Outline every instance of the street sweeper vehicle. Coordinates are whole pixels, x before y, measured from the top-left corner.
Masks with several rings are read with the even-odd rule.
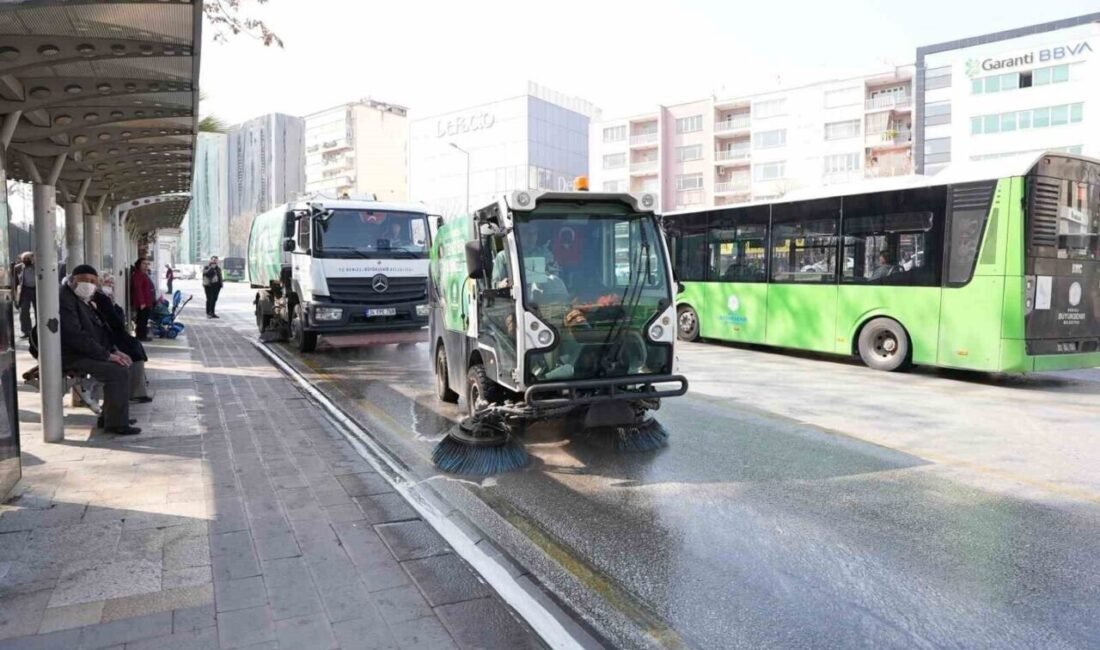
[[[279,206],[254,218],[248,248],[248,275],[251,286],[257,290],[254,301],[256,322],[262,339],[289,340],[299,352],[313,352],[320,335],[356,335],[356,343],[410,343],[426,340],[428,319],[427,280],[429,245],[428,217],[421,206],[379,202],[372,197],[332,199],[318,195]]]
[[[517,437],[532,423],[547,420],[563,422],[569,432],[609,436],[620,450],[647,450],[665,446],[668,433],[648,414],[659,407],[661,399],[685,394],[687,379],[675,373],[676,318],[675,291],[668,251],[655,211],[655,194],[589,193],[582,177],[571,192],[529,190],[513,192],[470,215],[450,219],[440,225],[433,244],[429,283],[431,348],[438,398],[451,403],[465,397],[466,418],[437,445],[432,458],[443,471],[485,475],[524,466],[528,457]]]

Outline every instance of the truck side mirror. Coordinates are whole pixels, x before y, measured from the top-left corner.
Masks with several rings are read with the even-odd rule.
[[[294,236],[295,220],[295,216],[293,212],[286,212],[284,219],[284,237],[290,238]]]
[[[283,251],[288,252],[294,252],[296,245],[296,241],[292,238],[285,238],[283,241]]]
[[[483,277],[485,271],[481,243],[480,241],[470,241],[465,244],[466,265],[468,273],[468,277],[476,279]]]

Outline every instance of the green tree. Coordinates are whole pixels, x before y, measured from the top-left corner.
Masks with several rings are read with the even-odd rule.
[[[215,31],[214,38],[216,42],[226,42],[229,37],[243,34],[261,41],[264,46],[273,46],[284,47],[283,41],[260,19],[248,15],[241,7],[251,2],[262,5],[270,0],[206,0],[203,6],[204,14]]]

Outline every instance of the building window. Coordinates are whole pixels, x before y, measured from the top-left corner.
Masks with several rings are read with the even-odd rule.
[[[678,162],[685,162],[699,160],[703,158],[702,145],[693,145],[689,146],[677,147]]]
[[[971,84],[971,94],[986,94],[1053,84],[1068,82],[1070,67],[1067,63],[1028,71],[1007,73],[972,79]]]
[[[924,151],[926,164],[939,164],[946,163],[951,161],[951,138],[935,138],[926,140]]]
[[[626,141],[627,127],[625,126],[608,127],[603,129],[603,143],[612,143]]]
[[[836,140],[858,137],[860,130],[860,120],[849,120],[825,124],[825,141]]]
[[[752,116],[755,118],[765,118],[778,116],[786,114],[786,98],[770,100],[757,102],[752,105]]]
[[[618,153],[614,154],[603,155],[603,169],[616,169],[625,167],[626,163],[626,157],[625,153]]]
[[[703,116],[700,115],[699,115],[676,119],[676,125],[677,133],[681,134],[695,132],[702,130],[702,124]]]
[[[937,68],[929,69],[925,71],[925,90],[931,90],[951,87],[952,83],[952,74],[950,65]]]
[[[703,185],[703,174],[699,173],[693,174],[681,174],[676,177],[677,190],[681,191],[690,190],[702,189]]]
[[[604,192],[615,193],[621,192],[625,190],[625,181],[619,180],[615,181],[605,181],[602,186]]]
[[[757,182],[763,182],[781,179],[785,177],[785,161],[780,161],[776,162],[756,164],[753,169],[753,179]]]
[[[1083,118],[1083,103],[1074,103],[1026,110],[971,117],[971,135],[991,134],[1064,125],[1081,122]]]
[[[828,109],[860,104],[862,102],[863,90],[859,87],[848,88],[826,91],[824,95],[824,106]]]
[[[830,155],[824,157],[824,174],[830,174],[857,171],[860,169],[862,154],[858,152],[853,153]]]
[[[781,147],[786,145],[786,129],[777,129],[779,130],[764,131],[753,134],[753,140],[754,148],[761,149]]]
[[[945,125],[951,123],[951,101],[943,101],[941,102],[934,102],[926,104],[925,109],[924,122],[925,126]]]

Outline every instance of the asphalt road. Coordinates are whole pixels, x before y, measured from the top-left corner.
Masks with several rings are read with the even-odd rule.
[[[1002,377],[924,370],[903,374],[877,373],[846,361],[711,344],[682,346],[681,369],[693,384],[688,396],[667,401],[657,415],[672,436],[669,448],[652,454],[621,454],[579,432],[535,431],[530,468],[479,482],[457,481],[436,475],[427,460],[432,446],[458,416],[458,408],[436,402],[426,344],[369,348],[326,348],[305,357],[282,352],[426,480],[440,481],[465,510],[614,645],[624,647],[855,647],[1080,648],[1100,646],[1100,370],[1022,377]],[[219,312],[243,333],[251,333],[251,293],[242,285],[228,285]]]

